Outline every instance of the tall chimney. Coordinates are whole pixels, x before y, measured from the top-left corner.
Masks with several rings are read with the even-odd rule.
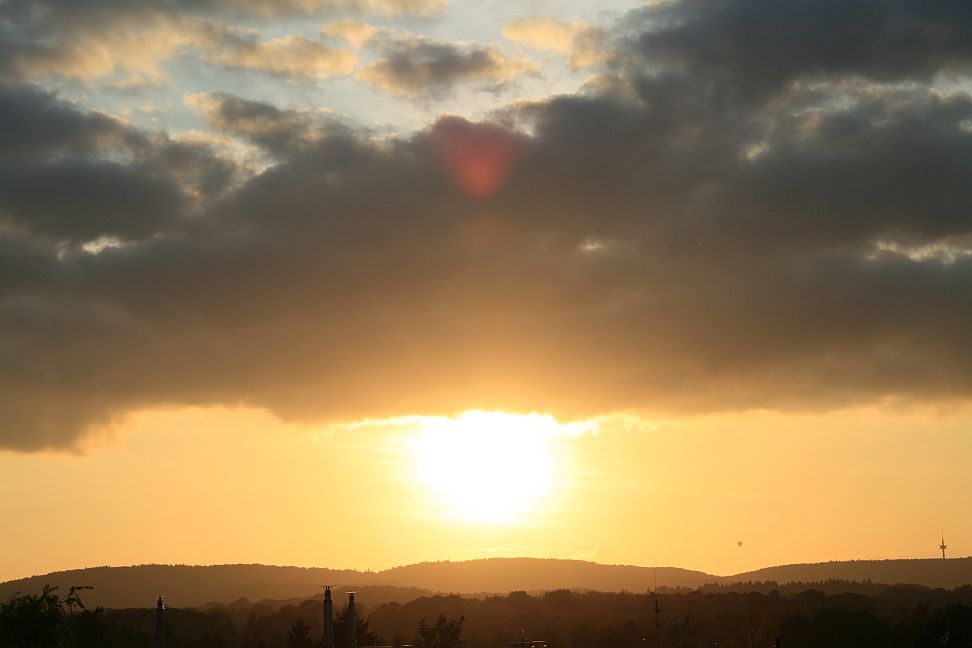
[[[324,648],[334,648],[333,621],[333,603],[332,599],[331,586],[324,586]]]
[[[162,596],[160,595],[157,600],[156,615],[156,626],[157,648],[164,648],[164,641],[165,637],[164,626],[164,615],[165,607]]]
[[[356,634],[357,628],[356,605],[355,603],[354,592],[349,592],[349,598],[347,618],[347,622],[349,625],[349,644],[348,648],[357,648],[357,638]]]

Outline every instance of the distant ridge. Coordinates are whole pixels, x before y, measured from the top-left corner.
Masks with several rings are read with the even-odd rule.
[[[456,562],[447,561],[413,564],[376,572],[259,565],[217,565],[213,566],[147,565],[124,567],[100,567],[58,572],[0,583],[0,600],[5,600],[16,592],[37,593],[47,584],[58,586],[63,592],[73,585],[92,585],[94,590],[85,594],[85,603],[113,608],[150,606],[156,594],[164,593],[173,607],[197,607],[212,603],[228,603],[245,598],[251,601],[292,599],[317,595],[320,584],[332,584],[341,589],[357,588],[359,601],[366,607],[393,601],[405,602],[434,593],[482,594],[563,589],[644,592],[654,587],[655,569],[628,565],[605,565],[577,560],[525,558],[495,558]],[[709,583],[730,584],[762,581],[811,583],[834,580],[895,584],[904,583],[949,589],[972,583],[972,558],[952,558],[948,559],[851,561],[776,566],[724,577],[673,567],[658,567],[657,582],[660,587],[685,587],[694,589]]]
[[[652,588],[656,580],[659,587],[698,587],[706,583],[718,581],[719,577],[703,572],[671,567],[654,568],[626,565],[609,565],[577,560],[526,558],[494,558],[459,562],[446,561],[422,563],[392,568],[378,574],[385,583],[408,584],[423,588],[463,594],[566,589],[583,589],[607,591],[645,591]]]
[[[778,583],[800,582],[809,583],[829,580],[862,581],[890,584],[904,583],[951,589],[972,583],[972,557],[943,559],[925,559],[860,560],[784,565],[764,568],[719,579],[722,583],[741,582],[774,581]]]
[[[260,565],[217,565],[213,566],[143,565],[124,567],[100,567],[63,571],[0,583],[0,601],[17,591],[31,593],[40,591],[45,584],[57,585],[63,592],[73,585],[90,585],[95,588],[84,596],[86,604],[115,608],[144,606],[151,603],[155,594],[164,593],[174,607],[196,607],[215,602],[229,602],[244,598],[252,601],[289,599],[316,595],[322,583],[359,589],[358,601],[365,606],[376,605],[393,600],[404,602],[425,594],[442,593],[474,594],[564,589],[617,591],[621,590],[644,591],[650,588],[654,578],[654,570],[646,567],[606,565],[575,560],[524,558],[494,558],[459,562],[432,562],[409,565],[378,572]],[[705,573],[675,568],[657,568],[657,583],[664,587],[696,587],[720,578]],[[390,596],[397,590],[398,599]]]
[[[32,593],[40,591],[45,584],[56,585],[63,592],[73,585],[91,585],[94,589],[83,596],[84,604],[115,608],[148,606],[155,595],[165,594],[174,607],[196,607],[212,602],[229,602],[244,598],[256,601],[267,599],[284,599],[314,595],[322,584],[371,584],[371,575],[366,572],[320,568],[282,567],[253,564],[203,566],[173,565],[141,565],[122,567],[98,567],[63,571],[0,583],[0,599],[6,599],[15,592]]]

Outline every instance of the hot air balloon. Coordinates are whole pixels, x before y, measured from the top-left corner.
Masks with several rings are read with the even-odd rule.
[[[743,544],[742,540],[737,542],[738,547],[742,548],[741,547]]]

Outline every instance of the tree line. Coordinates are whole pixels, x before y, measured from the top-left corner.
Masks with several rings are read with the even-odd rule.
[[[657,594],[556,591],[535,595],[522,592],[475,598],[452,596],[423,597],[404,604],[388,603],[368,611],[359,606],[357,625],[358,646],[384,645],[426,648],[510,648],[525,630],[528,639],[544,640],[550,648],[654,648],[659,638],[663,646],[686,648],[770,648],[778,643],[784,648],[972,648],[972,586],[950,590],[864,584],[842,593],[832,582],[825,589],[779,590],[756,584],[749,591],[706,588],[690,591],[664,591]],[[82,602],[83,589],[74,588],[63,594],[47,587],[40,595],[18,595],[0,604],[0,648],[153,648],[155,639],[155,609],[88,610]],[[261,605],[203,610],[171,608],[166,611],[166,648],[318,648],[323,634],[323,609],[317,598],[277,608]],[[350,627],[345,609],[337,613],[334,624],[336,648],[345,648]]]
[[[15,595],[0,605],[0,648],[154,648],[156,640],[156,612],[155,608],[108,610],[102,608],[88,609],[81,600],[81,592],[89,587],[73,587],[62,597],[56,587],[46,586],[39,595]],[[321,602],[312,598],[297,605],[286,605],[277,609],[255,606],[265,613],[259,614],[254,608],[241,623],[239,610],[214,609],[204,610],[170,608],[165,611],[165,648],[321,648],[323,644],[323,615]],[[422,618],[409,636],[413,648],[465,648],[462,636],[463,617],[452,620],[441,615],[433,622]],[[363,648],[380,645],[386,642],[370,628],[359,607],[355,620],[357,645]],[[351,622],[346,607],[336,614],[333,623],[335,648],[346,648],[350,642]],[[404,645],[400,637],[394,637],[394,645]]]

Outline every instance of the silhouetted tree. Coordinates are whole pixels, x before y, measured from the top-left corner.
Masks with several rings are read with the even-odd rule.
[[[45,586],[40,595],[16,595],[6,602],[0,604],[0,645],[4,648],[80,648],[99,645],[107,629],[103,620],[103,609],[87,610],[77,592],[91,587],[72,587],[62,600],[56,592],[57,587]]]
[[[972,606],[962,605],[949,605],[943,609],[938,610],[925,628],[921,637],[915,644],[921,648],[947,648],[972,646]]]
[[[368,621],[364,620],[363,608],[359,606],[357,611],[356,620],[356,630],[357,646],[364,647],[378,645],[382,643],[381,637],[370,629]],[[337,614],[334,620],[334,639],[336,648],[348,648],[350,639],[349,630],[349,625],[347,619],[347,609],[346,607]]]
[[[429,625],[427,618],[422,618],[418,627],[418,638],[416,642],[417,648],[464,648],[465,642],[461,637],[465,617],[461,616],[456,619],[448,620],[444,614],[440,614],[436,621],[433,625]]]
[[[310,628],[302,619],[298,619],[291,628],[287,636],[286,641],[287,648],[312,648],[312,641],[310,637]]]

